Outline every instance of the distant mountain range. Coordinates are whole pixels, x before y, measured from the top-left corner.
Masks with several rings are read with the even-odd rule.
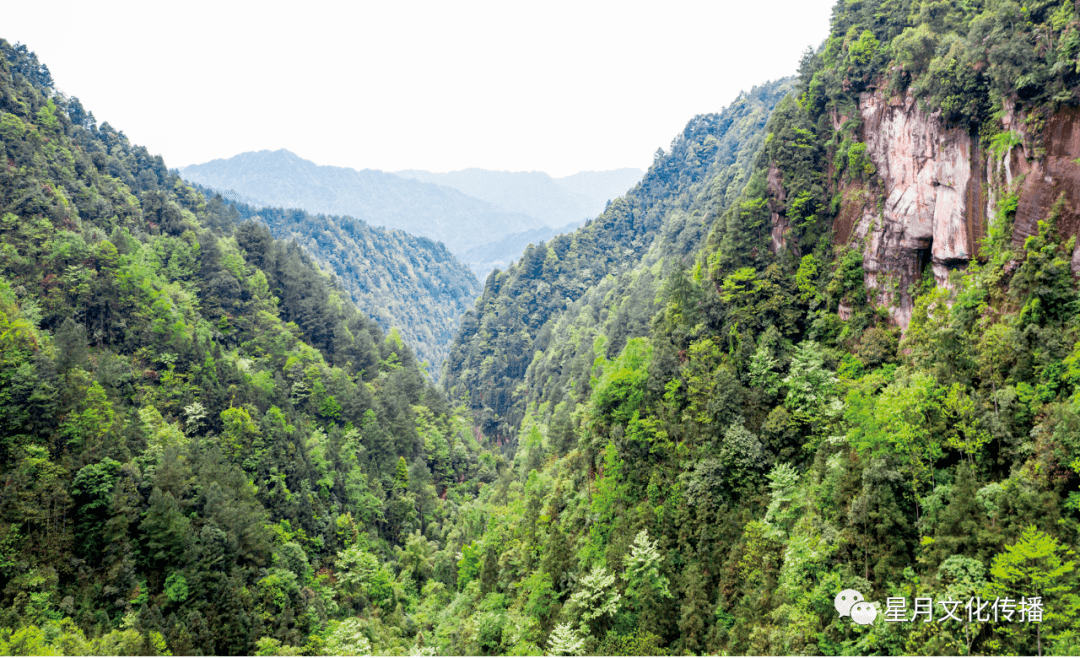
[[[189,181],[225,192],[234,191],[240,201],[255,205],[302,209],[308,212],[354,217],[375,226],[384,226],[440,241],[482,280],[493,267],[502,267],[520,255],[527,245],[573,228],[602,211],[608,199],[620,196],[644,174],[636,169],[581,173],[556,179],[542,172],[502,172],[474,169],[445,173],[411,170],[395,173],[318,165],[285,149],[242,153],[234,157],[181,168],[180,174]]]
[[[570,224],[577,225],[600,214],[609,200],[621,196],[643,177],[644,172],[640,169],[630,168],[599,172],[584,172],[561,178],[553,178],[546,173],[537,171],[525,172],[493,171],[475,168],[445,173],[436,173],[418,170],[406,170],[395,172],[398,176],[452,188],[470,196],[483,200],[504,211],[526,214],[541,219],[545,226],[560,227]]]

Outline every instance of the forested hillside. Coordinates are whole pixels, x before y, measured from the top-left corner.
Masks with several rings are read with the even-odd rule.
[[[543,172],[520,172],[494,171],[472,168],[440,174],[416,169],[395,172],[398,176],[453,188],[461,192],[488,202],[505,211],[523,213],[537,218],[539,227],[513,233],[488,235],[484,242],[454,253],[483,281],[493,269],[505,269],[521,255],[529,245],[547,241],[562,233],[569,233],[603,211],[611,200],[622,195],[640,180],[643,172],[630,168],[599,172],[589,171],[555,179]]]
[[[583,171],[554,179],[560,186],[585,199],[595,211],[588,214],[592,217],[598,215],[604,208],[607,202],[622,195],[640,181],[644,172],[635,168],[623,168],[615,170],[599,171]]]
[[[765,123],[774,104],[791,89],[790,80],[766,84],[741,97],[721,113],[695,117],[673,141],[668,152],[658,151],[654,164],[642,180],[623,197],[614,200],[599,217],[578,230],[529,247],[514,266],[491,274],[475,309],[466,314],[446,365],[445,390],[467,399],[480,418],[485,435],[506,438],[514,434],[525,408],[518,387],[534,354],[549,348],[566,349],[568,345],[550,343],[559,316],[609,277],[620,277],[622,292],[639,273],[642,258],[651,250],[655,258],[667,254],[669,268],[693,251],[717,213],[733,200],[745,184],[750,162],[763,142]],[[639,294],[633,308],[636,322],[627,322],[631,308],[624,309],[618,332],[640,336],[647,326],[653,294]],[[564,395],[570,368],[581,369],[569,358],[559,367],[564,377],[553,385]],[[594,315],[584,321],[589,331],[608,320]],[[570,315],[580,314],[584,302],[571,309]]]
[[[437,378],[464,311],[472,306],[480,289],[475,276],[440,243],[397,230],[374,227],[352,217],[312,215],[302,210],[254,206],[222,197],[235,211],[234,222],[253,221],[266,225],[279,240],[295,240],[325,271],[334,275],[358,307],[374,319],[385,332],[397,329],[405,343],[415,350],[418,361],[426,361],[429,376]],[[212,192],[207,197],[216,203]]]
[[[581,222],[557,228],[544,228],[512,234],[477,247],[472,248],[460,255],[461,259],[469,264],[474,273],[486,279],[492,270],[509,267],[529,246],[548,241],[559,234],[571,232],[585,222]]]
[[[295,243],[276,240],[262,224],[241,221],[235,208],[190,189],[155,156],[53,89],[49,71],[26,49],[0,41],[0,152],[6,165],[0,175],[0,654],[250,654],[257,651],[347,654],[416,643],[409,608],[420,580],[456,572],[452,551],[412,575],[389,566],[432,557],[443,518],[496,476],[497,462],[424,375],[397,332],[385,335]]]

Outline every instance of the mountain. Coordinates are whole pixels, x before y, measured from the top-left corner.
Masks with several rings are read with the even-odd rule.
[[[485,278],[494,269],[504,269],[510,265],[524,253],[528,246],[545,242],[557,235],[571,232],[578,227],[580,223],[572,223],[559,228],[542,228],[509,235],[493,242],[475,247],[462,254],[462,259],[469,263],[476,276]]]
[[[275,207],[303,209],[307,212],[354,217],[374,226],[384,226],[442,242],[455,254],[509,234],[544,227],[537,218],[521,213],[505,211],[452,189],[399,177],[385,172],[367,169],[359,171],[347,168],[317,165],[281,148],[277,151],[248,152],[230,158],[184,167],[179,171],[185,179],[218,190],[231,190]]]
[[[548,227],[557,227],[579,223],[596,216],[602,211],[608,201],[622,195],[640,179],[643,173],[639,169],[629,168],[603,172],[584,172],[556,179],[543,172],[521,172],[493,171],[475,168],[442,173],[413,170],[394,172],[399,176],[452,188],[473,197],[481,199],[503,210],[531,215]]]
[[[640,178],[640,169],[623,169],[606,172],[584,172],[556,180],[542,172],[502,172],[474,169],[439,174],[417,170],[389,173],[367,169],[360,171],[338,167],[318,166],[285,150],[242,153],[232,158],[181,168],[183,178],[254,205],[302,209],[310,213],[355,217],[375,226],[385,226],[442,242],[480,278],[519,255],[534,236],[547,235],[558,227],[575,226],[600,212],[608,200],[621,194]]]
[[[639,181],[645,173],[636,168],[622,168],[608,171],[583,171],[567,176],[554,179],[560,186],[581,198],[589,211],[586,215],[591,218],[600,214],[608,202],[623,195]]]
[[[618,277],[635,268],[649,251],[660,250],[669,268],[681,257],[689,256],[705,237],[709,223],[731,203],[746,182],[750,162],[765,139],[764,126],[773,106],[790,90],[790,80],[763,85],[742,96],[723,112],[695,117],[673,143],[672,151],[659,157],[638,184],[621,197],[616,198],[600,216],[579,229],[530,246],[513,267],[490,276],[475,309],[466,314],[447,361],[444,385],[452,394],[465,395],[488,435],[514,436],[524,414],[526,400],[518,391],[534,354],[548,349],[552,329],[586,292],[609,277]],[[571,367],[559,368],[565,378]],[[625,323],[620,330],[636,331]]]
[[[238,195],[228,192],[218,197],[208,189],[195,186],[214,202],[228,203],[236,212],[232,224],[247,220],[265,224],[277,239],[297,241],[324,271],[333,275],[355,303],[377,322],[384,332],[395,330],[416,353],[419,360],[429,362],[429,376],[437,378],[463,312],[473,304],[479,289],[479,283],[471,272],[448,252],[443,244],[397,230],[374,227],[351,217],[312,215],[301,210],[253,206],[235,199]]]
[[[489,277],[447,360],[444,386],[471,409],[476,424],[500,439],[520,478],[522,494],[486,507],[493,515],[519,509],[475,540],[476,551],[523,557],[525,566],[495,582],[518,594],[509,611],[547,592],[564,606],[554,615],[539,614],[551,653],[658,654],[1077,654],[1079,578],[1075,578],[1080,477],[1080,378],[1071,366],[1079,362],[1080,176],[1080,19],[1075,2],[950,2],[871,0],[835,4],[830,37],[819,51],[805,53],[791,93],[777,99],[755,141],[732,140],[717,124],[740,111],[731,106],[697,139],[690,126],[640,184],[665,181],[664,171],[684,173],[648,206],[636,187],[587,226],[530,249],[513,267]],[[932,634],[919,621],[928,603],[973,611],[1036,597],[1062,614],[1025,627],[1003,616],[943,615]],[[743,153],[726,171],[710,149],[722,138]],[[1054,593],[1025,594],[1045,578],[1055,580]],[[488,613],[480,602],[465,609],[478,621]],[[852,593],[863,607],[843,603]]]

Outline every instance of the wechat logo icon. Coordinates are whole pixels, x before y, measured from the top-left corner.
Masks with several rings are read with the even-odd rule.
[[[862,625],[872,625],[877,615],[877,610],[874,604],[866,601],[861,593],[852,589],[845,589],[836,595],[833,605],[841,617],[850,616],[853,622]]]

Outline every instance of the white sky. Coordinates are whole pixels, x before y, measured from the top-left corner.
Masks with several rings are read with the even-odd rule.
[[[473,167],[501,170],[542,170],[554,176],[631,166],[647,169],[658,146],[666,147],[693,115],[719,110],[753,85],[795,73],[803,49],[820,44],[827,36],[833,0],[593,2],[342,2],[240,3],[196,1],[180,2],[55,1],[6,3],[0,37],[27,45],[51,70],[57,87],[153,153],[160,153],[171,168],[255,150],[286,148],[319,164],[394,170],[410,168],[444,171]]]

